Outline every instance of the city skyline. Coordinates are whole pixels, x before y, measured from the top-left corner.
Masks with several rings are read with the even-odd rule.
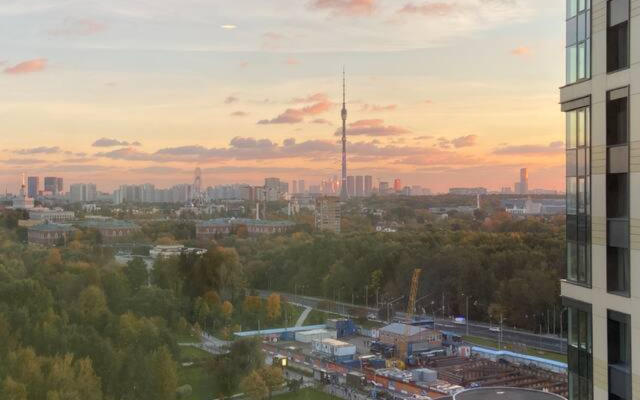
[[[407,185],[419,184],[443,193],[448,187],[478,185],[496,188],[509,185],[524,163],[535,178],[531,186],[563,190],[564,145],[560,140],[564,123],[557,111],[556,90],[563,78],[555,62],[563,55],[557,38],[562,36],[563,5],[550,0],[537,3],[471,0],[466,10],[458,10],[454,2],[444,1],[440,11],[417,7],[418,3],[371,0],[366,2],[302,2],[290,10],[307,25],[292,23],[276,12],[281,2],[254,4],[262,13],[259,23],[242,12],[246,5],[228,5],[224,9],[199,1],[167,2],[151,11],[121,1],[102,6],[66,1],[53,5],[34,0],[0,7],[3,54],[0,58],[0,86],[8,95],[0,104],[5,131],[13,133],[4,138],[0,154],[0,185],[15,192],[19,186],[18,175],[64,175],[68,183],[91,181],[110,191],[119,185],[114,178],[126,174],[131,183],[154,182],[165,187],[190,180],[193,169],[200,165],[209,185],[238,182],[259,183],[263,177],[272,175],[311,182],[340,173],[340,67],[347,65],[351,98],[348,127],[349,175],[371,174],[390,181],[399,176]],[[313,29],[327,25],[334,32],[318,36]],[[488,52],[492,62],[469,63]],[[481,46],[491,39],[491,49]]]

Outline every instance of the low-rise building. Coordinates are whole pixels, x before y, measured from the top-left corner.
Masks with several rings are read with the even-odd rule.
[[[206,253],[206,249],[194,248],[188,248],[181,244],[175,245],[158,245],[154,246],[154,248],[150,250],[149,255],[153,258],[162,258],[167,257],[178,256],[184,253],[191,253],[200,255]]]
[[[409,354],[441,347],[442,345],[442,335],[440,332],[426,328],[399,323],[393,323],[379,329],[379,341],[386,344],[396,346],[396,350],[401,342],[407,342],[407,350]],[[399,355],[404,357],[405,355]]]
[[[238,232],[242,229],[246,228],[247,234],[252,235],[282,233],[288,231],[296,225],[293,222],[284,220],[283,221],[263,220],[240,218],[219,218],[196,223],[196,236],[198,240],[206,240],[214,238],[221,235],[227,235]]]
[[[69,221],[75,219],[75,213],[72,211],[66,211],[61,208],[56,208],[52,209],[39,207],[37,208],[29,209],[29,217],[31,220],[46,221],[55,223]]]
[[[63,243],[77,230],[72,225],[49,223],[45,223],[29,227],[27,231],[28,243],[31,244],[37,244],[47,246],[51,246]]]
[[[128,221],[113,219],[99,219],[95,218],[86,220],[78,224],[79,226],[90,229],[94,229],[100,232],[103,242],[116,242],[127,238],[140,230],[140,226],[134,223]]]

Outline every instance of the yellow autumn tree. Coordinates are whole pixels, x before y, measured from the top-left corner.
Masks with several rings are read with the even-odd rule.
[[[281,300],[279,294],[273,293],[267,299],[267,318],[273,321],[279,319],[281,315],[282,310],[281,309]]]

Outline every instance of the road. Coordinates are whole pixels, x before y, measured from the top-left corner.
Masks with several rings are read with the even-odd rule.
[[[556,352],[566,354],[566,340],[554,335],[542,335],[533,333],[529,331],[517,329],[506,328],[503,328],[502,339],[504,343],[515,344],[523,344],[530,348]],[[377,314],[378,310],[372,307],[367,307],[339,302],[333,302],[329,300],[320,298],[285,293],[281,293],[284,298],[289,302],[301,305],[307,307],[317,308],[320,303],[333,306],[333,310],[324,310],[347,316],[356,317],[355,313],[362,315]],[[499,340],[500,333],[489,329],[490,325],[482,322],[470,321],[469,326],[469,335],[497,341]],[[451,331],[462,335],[466,335],[466,325],[462,325],[454,324],[451,319],[436,318],[436,328],[445,331]],[[264,290],[258,290],[259,295],[266,298],[273,292]],[[396,317],[402,317],[405,313],[396,313]]]

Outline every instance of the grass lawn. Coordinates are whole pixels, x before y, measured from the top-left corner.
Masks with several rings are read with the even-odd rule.
[[[304,325],[313,325],[324,324],[329,319],[336,319],[343,318],[342,316],[328,312],[315,309],[313,309],[309,314],[306,319]]]
[[[567,356],[564,354],[553,352],[539,350],[527,347],[525,353],[525,354],[529,355],[566,363],[567,361]],[[498,342],[493,340],[474,336],[463,336],[463,340],[468,343],[490,348],[494,349],[498,349]],[[511,344],[503,344],[503,349],[512,351],[521,353],[521,350]]]
[[[182,333],[176,334],[176,338],[178,343],[200,343],[200,338],[199,338],[192,332],[191,332],[187,334]]]
[[[212,358],[211,354],[205,351],[195,347],[191,346],[180,346],[180,362],[187,362],[191,361],[194,362],[199,361],[208,360]]]
[[[206,371],[204,366],[198,365],[187,367],[180,367],[178,370],[178,386],[189,384],[192,388],[192,394],[180,400],[209,400],[216,397],[213,392],[213,386],[212,378]]]
[[[338,398],[317,390],[310,388],[300,389],[298,392],[292,392],[272,397],[273,399],[282,400],[334,400]]]

